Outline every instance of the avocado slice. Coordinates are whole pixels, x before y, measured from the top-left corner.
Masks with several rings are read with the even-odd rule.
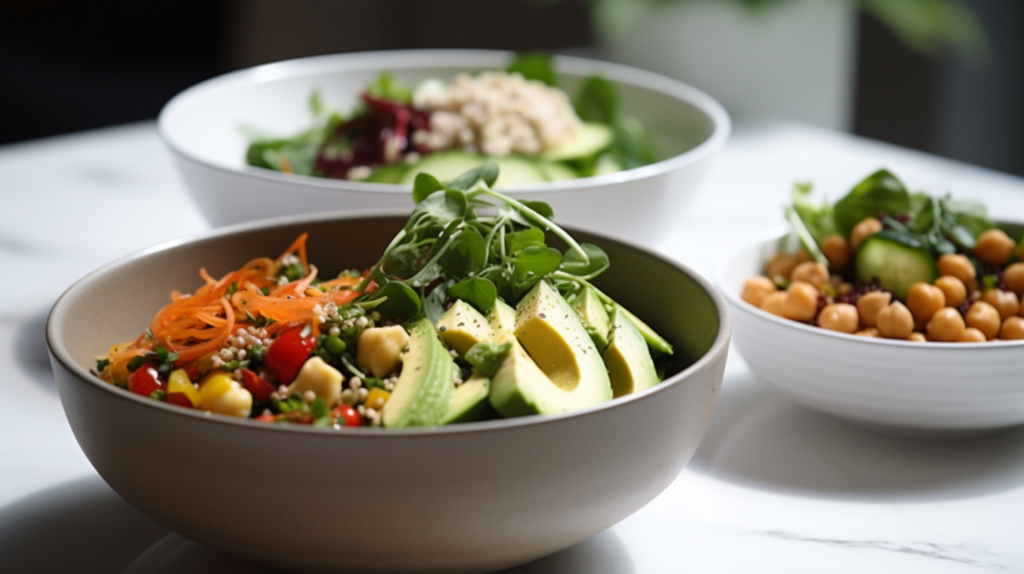
[[[490,419],[495,416],[488,399],[489,397],[490,379],[480,374],[475,374],[455,389],[454,400],[451,406],[442,418],[441,424],[451,424]]]
[[[467,303],[458,299],[445,313],[436,325],[441,338],[449,348],[456,350],[463,357],[474,344],[491,340],[492,332],[487,320],[481,313]]]
[[[439,424],[453,403],[455,391],[453,380],[455,365],[453,359],[439,337],[437,331],[427,318],[420,318],[407,327],[410,338],[408,349],[403,359],[403,367],[396,387],[382,410],[382,423],[388,427],[426,426]]]
[[[502,343],[508,341],[513,341],[515,346],[518,346],[518,342],[515,338],[515,327],[516,311],[502,300],[498,299],[493,307],[488,313],[486,318],[491,329],[494,342]]]
[[[601,357],[574,310],[547,281],[540,281],[519,304],[515,316],[515,337],[520,344],[515,344],[491,381],[490,401],[495,410],[505,416],[567,412],[588,407],[612,399],[610,380]],[[493,313],[492,329],[498,321],[505,327],[508,316],[505,310],[498,308]]]
[[[639,330],[625,316],[619,307],[613,311],[611,318],[612,325],[609,345],[602,355],[608,369],[614,395],[618,397],[640,391],[653,386],[660,382],[648,347]]]
[[[673,355],[673,349],[672,345],[644,322],[628,310],[620,305],[616,304],[616,309],[622,312],[625,316],[638,330],[649,347],[653,350],[662,354]]]
[[[609,332],[611,327],[608,314],[594,289],[587,287],[577,296],[572,305],[580,317],[585,328],[599,351],[603,353],[609,343]]]

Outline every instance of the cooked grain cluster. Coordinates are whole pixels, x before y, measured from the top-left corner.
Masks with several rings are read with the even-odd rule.
[[[482,73],[475,77],[463,74],[457,76],[452,84],[446,86],[438,82],[426,82],[414,94],[414,107],[432,111],[429,131],[416,131],[414,143],[434,150],[461,149],[495,156],[518,155],[537,155],[575,136],[581,125],[565,92],[536,81],[526,80],[520,74],[499,71]]]

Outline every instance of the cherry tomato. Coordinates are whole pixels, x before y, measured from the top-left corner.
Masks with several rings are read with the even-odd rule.
[[[264,403],[268,401],[275,390],[273,386],[254,372],[247,369],[241,369],[243,387],[250,392],[257,401]]]
[[[357,427],[362,425],[362,418],[354,407],[345,404],[341,404],[334,408],[332,412],[332,415],[338,423],[348,427]]]
[[[264,413],[252,419],[260,422],[273,423],[277,421],[275,415],[268,413]]]
[[[299,327],[285,332],[273,341],[268,348],[265,355],[265,367],[283,384],[289,384],[294,380],[303,364],[315,348],[315,337],[310,336],[306,337],[301,336],[303,328]]]
[[[154,391],[162,389],[164,383],[160,380],[158,370],[151,365],[146,364],[140,367],[128,376],[128,389],[132,392],[144,396],[150,396]]]

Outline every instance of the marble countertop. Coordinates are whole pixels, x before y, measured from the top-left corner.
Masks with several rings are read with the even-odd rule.
[[[869,433],[796,405],[757,382],[737,352],[730,359],[717,412],[704,442],[681,476],[651,504],[613,528],[569,550],[511,571],[525,573],[665,574],[680,572],[931,572],[1024,571],[1024,545],[1020,544],[1024,513],[1024,429],[957,442],[919,442]],[[17,279],[0,286],[0,400],[5,406],[0,428],[0,568],[4,572],[258,572],[263,571],[175,535],[134,510],[103,483],[81,452],[63,416],[46,354],[43,327],[48,308],[69,284],[104,263],[156,243],[209,228],[191,204],[152,123],[148,122],[0,147],[0,268]],[[772,121],[738,122],[734,136],[699,196],[680,217],[679,228],[658,249],[712,278],[720,260],[759,233],[782,223],[780,207],[795,180],[812,181],[833,199],[879,166],[889,167],[914,188],[982,198],[996,214],[1024,220],[1024,179],[826,130]]]

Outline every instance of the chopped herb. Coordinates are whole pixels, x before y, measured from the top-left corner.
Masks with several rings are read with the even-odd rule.
[[[162,401],[165,400],[166,394],[162,389],[157,389],[152,392],[149,396],[151,398]]]
[[[110,362],[108,358],[101,359],[96,359],[96,369],[98,372],[102,372],[106,369]]]
[[[130,372],[134,372],[143,366],[147,362],[146,357],[142,356],[136,356],[131,359],[128,364],[127,368]]]

